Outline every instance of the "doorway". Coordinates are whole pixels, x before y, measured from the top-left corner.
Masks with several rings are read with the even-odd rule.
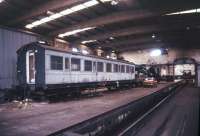
[[[26,72],[27,80],[27,84],[35,84],[35,72],[36,74],[35,67],[35,52],[33,51],[28,51],[26,55]]]

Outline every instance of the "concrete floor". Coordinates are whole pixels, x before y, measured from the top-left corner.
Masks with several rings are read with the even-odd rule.
[[[67,101],[68,102],[50,103],[52,104],[46,103],[33,103],[26,108],[18,109],[15,104],[11,103],[2,105],[0,105],[0,135],[3,136],[25,136],[23,135],[30,136],[43,136],[75,124],[113,109],[150,94],[163,88],[173,83],[162,83],[164,84],[159,84],[157,88],[135,88],[127,90],[110,93],[106,93],[99,97],[95,97],[86,99]]]

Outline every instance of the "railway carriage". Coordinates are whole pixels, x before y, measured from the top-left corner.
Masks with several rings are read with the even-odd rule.
[[[33,91],[39,91],[43,90],[47,91],[55,89],[60,90],[64,90],[70,92],[75,91],[79,91],[86,88],[95,88],[99,86],[104,86],[108,88],[114,87],[118,87],[126,85],[134,85],[135,81],[135,65],[132,63],[124,61],[108,59],[101,57],[86,55],[70,52],[65,51],[39,43],[32,43],[22,47],[17,51],[18,57],[17,67],[19,84],[21,86],[27,87]]]

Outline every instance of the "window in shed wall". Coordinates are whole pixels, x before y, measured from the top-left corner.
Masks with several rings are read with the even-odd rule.
[[[52,56],[54,55],[50,56],[50,60],[51,70],[63,70],[63,57],[57,56]]]
[[[92,71],[92,61],[86,60],[84,62],[84,71]]]
[[[80,71],[81,69],[81,60],[77,58],[71,58],[71,71]]]
[[[106,66],[106,72],[112,72],[112,64],[111,63],[107,63]]]
[[[104,63],[102,62],[97,62],[97,71],[100,72],[104,72]]]

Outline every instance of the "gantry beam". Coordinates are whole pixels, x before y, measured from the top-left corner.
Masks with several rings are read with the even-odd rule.
[[[153,33],[164,31],[171,31],[175,30],[184,29],[189,25],[199,25],[199,18],[198,18],[195,16],[186,16],[187,20],[184,20],[179,17],[179,19],[175,18],[165,17],[160,18],[160,21],[156,24],[148,24],[141,26],[142,25],[138,26],[138,25],[123,29],[118,28],[117,30],[102,33],[98,33],[95,35],[89,35],[91,36],[81,38],[74,42],[74,44],[78,44],[82,42],[82,41],[95,40],[101,40],[108,39],[111,37],[119,37],[124,36],[142,34],[149,33]],[[167,20],[163,22],[163,19]]]
[[[118,37],[131,35],[136,34],[140,34],[149,33],[157,31],[161,31],[162,29],[166,29],[155,25],[151,25],[153,26],[145,26],[133,27],[117,30],[105,33],[98,34],[96,35],[92,35],[88,37],[79,39],[78,41],[74,42],[74,44],[78,44],[82,42],[82,41],[93,40],[100,40],[109,39],[111,37]]]
[[[133,27],[122,29],[117,30],[105,33],[98,34],[96,35],[92,35],[88,37],[79,39],[79,40],[74,42],[74,44],[79,44],[83,41],[94,40],[100,40],[109,39],[111,37],[119,37],[131,35],[137,35],[142,34],[155,33],[163,31],[177,30],[185,27],[181,26],[183,25],[173,26],[168,26],[154,25],[150,25],[148,26],[139,26]]]
[[[182,43],[177,41],[182,41],[183,44],[185,42],[183,38],[179,35],[175,35],[171,34],[173,35],[167,35],[157,38],[155,38],[155,39],[150,36],[147,36],[139,38],[133,39],[135,38],[130,39],[126,39],[121,41],[116,41],[111,43],[100,45],[103,47],[107,47],[119,50],[120,49],[127,48],[140,44],[148,44],[153,43],[155,44],[164,43],[162,42],[167,43]]]
[[[132,45],[131,46],[119,49],[117,50],[122,53],[124,52],[133,51],[146,49],[155,48],[167,47],[170,46],[166,43],[142,43],[138,44]]]
[[[170,13],[177,10],[171,10],[167,9],[169,10],[165,10],[153,12],[148,10],[135,10],[125,11],[117,12],[107,15],[99,17],[82,22],[79,23],[66,28],[67,27],[64,27],[50,33],[51,36],[58,36],[56,35],[71,31],[79,29],[81,29],[89,27],[98,27],[115,23],[124,22],[122,21],[136,20],[148,18],[155,17],[162,17],[160,16],[167,14],[165,13]]]
[[[127,45],[131,45],[132,43],[132,45],[137,44],[149,42],[155,42],[155,38],[154,40],[151,36],[147,37],[144,37],[135,39],[131,39],[120,41],[118,41],[106,44],[103,44],[102,47],[118,48],[121,48]]]
[[[135,11],[126,11],[113,13],[109,15],[103,16],[93,19],[91,19],[87,21],[76,24],[70,27],[60,29],[50,33],[50,35],[56,36],[56,35],[67,32],[74,30],[81,29],[89,27],[96,27],[110,24],[124,21],[131,20],[143,19],[146,18],[155,16],[159,15],[157,13],[153,13],[149,11],[139,10]]]
[[[10,25],[18,23],[25,20],[30,19],[34,17],[38,16],[42,14],[46,14],[47,11],[53,11],[57,9],[64,8],[62,7],[67,7],[73,5],[77,3],[83,2],[86,0],[50,0],[44,3],[45,4],[39,5],[39,6],[35,8],[30,10],[30,11],[23,14],[22,16],[18,17],[12,21],[9,21],[8,24]]]
[[[133,42],[129,41],[124,41],[120,43],[122,44],[118,44],[116,43],[114,47],[113,45],[113,49],[115,49],[119,51],[123,51],[126,52],[124,51],[136,50],[140,49],[140,50],[147,47],[149,48],[158,47],[156,48],[163,47],[170,47],[177,48],[175,47],[182,48],[187,48],[196,47],[194,48],[199,47],[195,45],[199,45],[200,41],[200,40],[194,41],[187,41],[187,39],[184,39],[184,38],[180,36],[176,36],[172,35],[173,36],[166,36],[168,37],[164,40],[162,40],[159,42],[146,39],[142,40],[143,39],[136,41],[138,42],[134,41]],[[148,46],[151,45],[153,46]]]

